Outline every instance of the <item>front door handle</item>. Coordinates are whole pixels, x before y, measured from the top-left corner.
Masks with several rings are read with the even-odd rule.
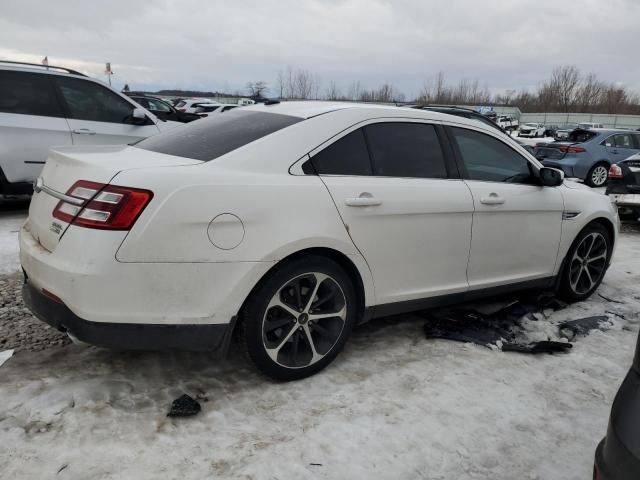
[[[95,135],[96,133],[95,131],[85,128],[82,128],[78,129],[74,129],[71,133],[78,134],[91,135]]]
[[[358,197],[349,198],[345,199],[345,205],[349,206],[356,207],[377,206],[382,204],[382,201],[374,197],[369,192],[364,192]]]
[[[493,192],[486,196],[481,197],[480,201],[482,204],[489,205],[497,205],[504,204],[505,200],[504,197],[501,196],[494,192]]]

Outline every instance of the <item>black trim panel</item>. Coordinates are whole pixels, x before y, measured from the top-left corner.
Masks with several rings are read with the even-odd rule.
[[[537,289],[554,288],[556,281],[556,277],[550,277],[500,286],[463,292],[433,297],[379,305],[371,307],[367,307],[365,314],[365,318],[370,319],[422,310],[442,307],[491,297],[501,295],[508,293],[532,289]]]
[[[22,292],[25,304],[38,319],[63,332],[67,332],[79,340],[97,346],[127,350],[169,350],[214,351],[223,356],[228,349],[235,322],[234,316],[229,324],[190,324],[184,325],[109,323],[87,321],[77,316],[65,305],[47,297],[26,280]]]

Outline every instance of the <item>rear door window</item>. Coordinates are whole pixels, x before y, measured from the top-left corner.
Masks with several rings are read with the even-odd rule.
[[[81,120],[126,124],[131,122],[131,117],[134,106],[130,103],[105,87],[91,81],[65,77],[56,77],[55,81],[68,108],[70,118]]]
[[[438,136],[434,126],[420,123],[391,122],[372,124],[365,127],[366,138],[369,146],[373,167],[374,175],[380,176],[397,177],[439,178],[447,178],[447,173],[444,156],[440,145]]]
[[[631,149],[635,148],[633,140],[632,134],[618,134],[613,136],[613,145],[617,148]]]
[[[509,146],[491,136],[475,131],[462,128],[451,128],[463,162],[470,180],[517,183],[531,183],[531,174],[529,161]]]
[[[16,114],[56,117],[65,117],[50,79],[52,75],[2,70],[0,74],[0,112]]]
[[[309,162],[302,166],[305,173],[315,173],[321,175],[336,175],[361,176],[372,175],[372,169],[365,139],[363,129],[359,129],[344,136],[316,154],[311,160],[315,172],[310,167]]]
[[[223,115],[217,115],[181,126],[153,136],[136,143],[135,147],[160,153],[205,161],[210,161],[265,136],[299,122],[302,118],[287,115],[238,109],[234,109]]]

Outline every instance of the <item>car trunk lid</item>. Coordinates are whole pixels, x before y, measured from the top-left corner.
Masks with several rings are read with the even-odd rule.
[[[548,144],[539,144],[535,146],[534,152],[535,156],[540,160],[556,160],[564,158],[568,152],[569,147],[573,146],[578,145],[577,143],[563,142],[555,142]]]
[[[122,146],[103,146],[105,147],[68,148],[51,151],[44,168],[34,187],[34,193],[29,210],[28,227],[33,237],[48,251],[53,251],[70,224],[53,216],[54,210],[60,201],[64,200],[72,204],[82,205],[87,199],[70,195],[69,189],[79,180],[86,180],[107,185],[121,171],[139,168],[199,164],[200,161],[178,157]]]

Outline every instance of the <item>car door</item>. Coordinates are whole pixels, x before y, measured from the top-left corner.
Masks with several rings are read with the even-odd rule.
[[[104,86],[94,81],[71,77],[56,76],[55,80],[60,96],[66,105],[69,125],[71,130],[73,143],[77,145],[96,144],[127,144],[158,133],[159,129],[153,120],[149,116],[138,125],[132,115],[135,105]]]
[[[460,169],[473,196],[474,208],[471,248],[467,275],[471,289],[485,288],[553,276],[560,239],[563,210],[563,198],[558,188],[539,186],[533,179],[532,163],[514,147],[495,136],[470,128],[450,127],[449,131],[454,144]]]
[[[354,243],[370,267],[374,280],[377,303],[387,304],[458,292],[467,290],[466,270],[470,243],[473,202],[469,190],[461,179],[455,178],[450,157],[445,156],[436,125],[406,121],[384,121],[370,124],[352,131],[330,144],[311,152],[311,163],[327,187]]]
[[[50,148],[57,146],[71,145],[71,134],[61,106],[57,98],[50,80],[51,75],[7,70],[0,70],[0,168],[9,182],[31,182],[37,178],[48,155]]]
[[[609,160],[613,164],[625,159],[637,152],[640,151],[638,146],[634,140],[635,135],[632,133],[623,133],[621,134],[615,134],[606,139],[604,143]]]

